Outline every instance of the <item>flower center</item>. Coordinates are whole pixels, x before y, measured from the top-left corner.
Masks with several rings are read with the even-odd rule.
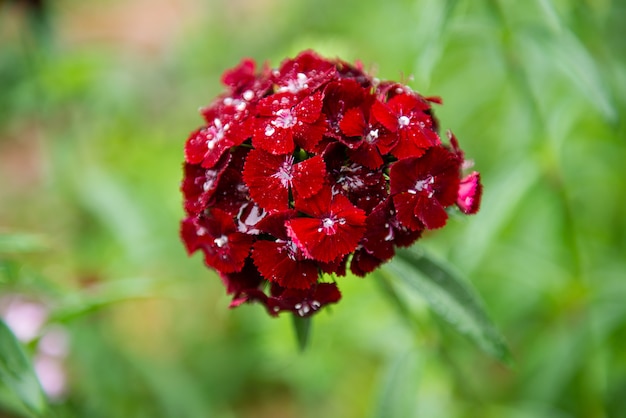
[[[343,218],[336,219],[338,218],[334,217],[327,217],[323,219],[320,226],[317,231],[319,232],[323,232],[327,235],[334,235],[337,231],[337,224],[342,225],[346,224],[346,220]]]
[[[219,248],[223,248],[228,242],[228,238],[226,235],[222,235],[219,237],[214,239],[214,244]]]
[[[293,176],[293,166],[294,156],[288,156],[279,168],[277,172],[272,175],[271,177],[279,179],[283,187],[287,188],[291,183]]]
[[[425,179],[419,180],[415,183],[414,189],[409,189],[408,192],[412,194],[416,194],[419,192],[426,191],[429,198],[433,197],[434,191],[431,186],[434,184],[434,177],[429,175]]]
[[[286,129],[291,127],[296,124],[296,117],[292,113],[290,109],[281,109],[276,112],[277,117],[273,122],[272,120],[272,125],[277,127]],[[267,136],[267,130],[266,133]]]
[[[374,143],[378,138],[379,134],[379,130],[377,129],[373,129],[369,131],[365,138],[365,141],[370,144]]]

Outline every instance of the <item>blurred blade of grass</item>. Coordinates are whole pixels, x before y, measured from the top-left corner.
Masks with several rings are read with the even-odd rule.
[[[413,66],[413,75],[415,78],[416,88],[420,91],[427,91],[430,87],[431,79],[433,71],[442,55],[446,45],[446,32],[449,22],[459,0],[449,0],[445,1],[433,0],[422,0],[417,2],[414,7],[415,21],[415,26],[411,44],[414,51],[415,60]]]
[[[94,163],[79,168],[81,174],[74,176],[72,180],[80,203],[98,218],[108,228],[124,247],[124,253],[130,256],[137,261],[148,261],[154,245],[154,241],[150,237],[147,220],[139,201],[135,199],[130,189],[117,179],[112,172],[99,167]]]
[[[416,401],[420,383],[422,379],[423,359],[424,353],[419,353],[414,349],[390,358],[384,370],[384,374],[378,391],[377,400],[372,412],[371,418],[404,418],[413,416],[416,408]]]
[[[107,307],[113,304],[136,299],[151,298],[157,296],[157,289],[161,283],[165,283],[161,280],[148,278],[136,278],[132,279],[121,279],[113,281],[104,282],[92,288],[67,294],[57,301],[57,306],[52,310],[51,317],[51,321],[66,322]]]
[[[557,79],[562,76],[570,80],[575,90],[579,92],[579,97],[585,98],[610,124],[615,125],[618,121],[618,116],[613,99],[605,83],[605,77],[590,53],[572,32],[564,29],[558,37],[542,34],[532,30],[520,31],[517,35],[520,47],[520,52],[523,57],[521,61],[525,63],[527,76],[541,74],[542,70],[555,72],[553,77]],[[538,65],[548,67],[538,71],[534,67]],[[551,109],[541,109],[548,113]],[[532,79],[530,84],[534,84]],[[550,57],[549,61],[546,57]]]
[[[490,177],[497,179],[495,183],[485,184],[485,190],[479,214],[473,218],[456,250],[455,257],[462,265],[467,274],[479,267],[484,257],[488,256],[489,247],[497,243],[497,236],[507,223],[513,220],[519,205],[528,193],[532,192],[533,187],[540,178],[540,172],[534,159],[529,158],[515,163],[508,161]]]
[[[467,336],[482,350],[504,363],[511,365],[513,360],[504,339],[497,330],[487,314],[480,299],[469,283],[464,280],[448,266],[441,263],[423,252],[415,249],[407,250],[398,249],[394,260],[385,266],[396,273],[396,277],[417,291],[429,304],[433,310],[460,333]]]
[[[47,402],[35,373],[32,365],[22,347],[6,324],[0,319],[0,404],[16,411],[29,417],[44,417],[48,408]]]

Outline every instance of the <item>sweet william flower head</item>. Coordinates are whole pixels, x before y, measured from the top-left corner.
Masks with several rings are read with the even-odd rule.
[[[467,163],[455,137],[449,133],[449,144],[442,143],[432,105],[442,103],[440,98],[422,96],[405,85],[389,81],[379,82],[365,72],[360,64],[353,65],[338,59],[326,59],[311,51],[306,51],[272,70],[266,65],[258,69],[254,60],[246,59],[221,77],[226,91],[200,112],[206,122],[190,134],[185,145],[184,177],[181,186],[185,216],[181,223],[181,237],[189,254],[201,252],[207,265],[218,272],[232,300],[231,307],[251,302],[261,303],[273,317],[286,310],[302,317],[313,315],[326,305],[338,302],[342,296],[335,280],[350,271],[357,276],[364,276],[395,256],[395,248],[410,246],[427,230],[441,228],[446,224],[451,207],[456,206],[465,214],[477,213],[482,191],[479,172],[462,173]]]

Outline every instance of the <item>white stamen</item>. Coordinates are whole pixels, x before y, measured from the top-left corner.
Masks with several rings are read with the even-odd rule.
[[[224,235],[223,235],[215,239],[214,240],[214,244],[219,248],[223,248],[228,242],[228,237]]]
[[[365,138],[365,141],[371,144],[371,143],[375,142],[379,135],[379,130],[377,129],[373,129],[369,131]]]

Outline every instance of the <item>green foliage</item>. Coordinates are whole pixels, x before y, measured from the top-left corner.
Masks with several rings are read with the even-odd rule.
[[[50,310],[47,326],[63,327],[71,337],[64,365],[70,390],[50,403],[53,417],[263,417],[267,416],[392,417],[621,417],[625,408],[626,268],[626,166],[626,128],[626,9],[623,1],[536,0],[521,2],[498,0],[288,1],[188,2],[174,14],[166,3],[106,2],[97,5],[67,0],[50,3],[37,28],[17,2],[0,2],[0,312],[5,299],[17,294],[44,301]],[[366,279],[339,278],[343,299],[332,310],[314,317],[314,330],[303,353],[295,349],[290,318],[270,319],[259,306],[243,306],[231,312],[218,276],[203,267],[200,259],[188,259],[178,239],[182,147],[188,133],[202,122],[196,111],[218,94],[220,73],[246,56],[274,64],[306,47],[361,62],[383,79],[415,78],[409,84],[425,95],[440,95],[446,103],[435,110],[443,129],[452,129],[486,185],[482,209],[475,217],[452,217],[446,227],[422,238],[423,253],[400,251],[398,259]],[[2,325],[0,416],[42,415],[46,407],[28,359],[40,349],[39,338],[23,349]],[[500,364],[508,358],[501,338],[507,340],[515,368]],[[299,324],[301,346],[311,324]]]
[[[47,403],[28,357],[11,331],[4,322],[0,320],[0,405],[8,408],[22,415],[29,417],[44,417],[47,409]]]
[[[399,250],[394,259],[387,267],[394,272],[396,278],[415,290],[427,301],[429,305],[437,314],[461,333],[466,335],[487,353],[506,363],[511,363],[510,353],[503,339],[485,312],[483,305],[473,288],[445,265],[435,260],[422,252],[406,250]]]

